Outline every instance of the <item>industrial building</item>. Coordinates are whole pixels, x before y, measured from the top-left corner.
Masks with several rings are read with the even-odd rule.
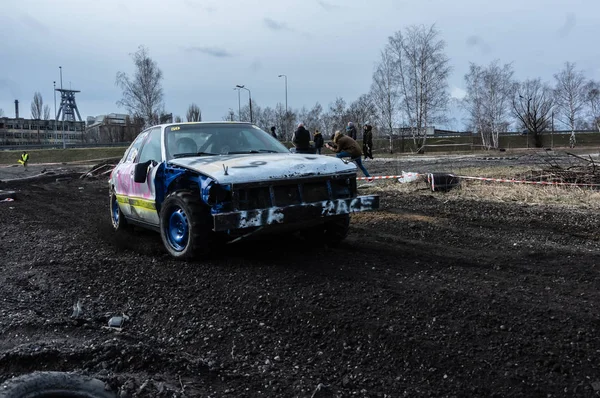
[[[19,145],[36,145],[63,144],[63,135],[65,144],[76,144],[85,142],[85,122],[72,120],[59,120],[27,119],[19,117],[19,101],[15,99],[15,117],[0,117],[0,146]]]

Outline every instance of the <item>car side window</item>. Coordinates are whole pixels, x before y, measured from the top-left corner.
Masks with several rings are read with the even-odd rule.
[[[161,156],[161,128],[155,128],[150,131],[149,135],[141,149],[140,156],[138,162],[143,163],[150,160],[154,160],[158,163],[160,163],[162,159]]]
[[[144,140],[148,134],[150,130],[140,133],[131,146],[127,154],[126,158],[125,163],[133,163],[136,158],[138,154]]]

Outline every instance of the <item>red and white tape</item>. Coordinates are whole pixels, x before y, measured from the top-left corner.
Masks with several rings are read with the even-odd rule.
[[[357,177],[357,180],[367,180],[372,181],[372,180],[393,179],[399,179],[422,175],[419,173],[406,173],[402,175],[377,176],[365,177]]]
[[[534,185],[553,185],[557,186],[600,187],[600,184],[576,183],[541,181],[533,181],[510,179],[464,176],[449,174],[449,175],[460,179],[485,181],[507,183],[514,183]],[[363,177],[358,177],[357,180],[366,180],[370,181],[388,179],[406,179],[410,177],[416,177],[422,175],[422,173],[406,173],[402,175],[379,176]]]
[[[460,176],[454,176],[461,179],[477,180],[497,182],[510,183],[515,183],[537,185],[547,185],[570,186],[600,186],[600,184],[573,183],[556,182],[544,181],[529,181],[525,180],[505,179],[492,178],[482,177]]]

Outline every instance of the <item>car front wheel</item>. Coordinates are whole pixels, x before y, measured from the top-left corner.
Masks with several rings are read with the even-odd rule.
[[[163,203],[160,213],[160,230],[163,243],[169,254],[176,258],[183,259],[189,259],[202,252],[208,252],[210,245],[210,239],[212,234],[212,230],[210,222],[211,216],[206,207],[202,205],[198,196],[190,191],[178,191],[170,194]]]

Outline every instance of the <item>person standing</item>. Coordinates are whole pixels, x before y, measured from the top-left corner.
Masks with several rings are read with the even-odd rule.
[[[313,141],[314,141],[314,144],[316,151],[319,155],[321,154],[321,150],[324,144],[324,140],[322,135],[320,131],[319,133],[319,130],[315,130]]]
[[[19,159],[19,163],[21,163],[26,171],[27,169],[27,165],[29,158],[29,154],[25,151],[23,151],[21,155],[21,158]]]
[[[372,126],[371,126],[368,121],[364,126],[363,131],[363,146],[364,160],[367,160],[367,158],[373,159],[372,152],[373,143]]]
[[[274,126],[273,125],[270,129],[272,137],[276,139],[278,138],[276,132],[276,127]]]
[[[332,139],[333,145],[328,144],[327,142],[326,147],[336,153],[336,157],[341,158],[348,157],[356,163],[366,177],[370,177],[370,175],[364,166],[361,160],[362,153],[361,149],[359,145],[355,140],[348,136],[346,136],[339,131],[336,131]]]
[[[348,122],[348,124],[346,128],[346,135],[356,141],[357,139],[357,132],[356,128],[353,123],[354,122]]]
[[[303,123],[300,123],[294,133],[293,132],[292,142],[294,146],[297,153],[314,153],[313,149],[311,148],[310,143],[311,138],[310,136],[310,132],[305,128]]]

